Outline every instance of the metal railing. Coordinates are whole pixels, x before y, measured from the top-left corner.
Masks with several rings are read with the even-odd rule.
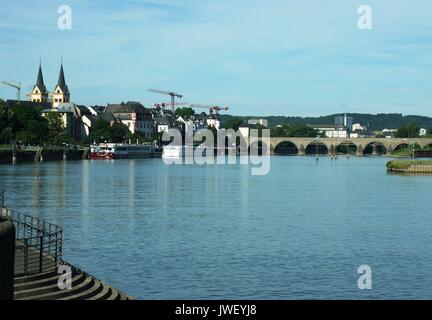
[[[41,220],[28,215],[25,215],[3,207],[2,205],[0,213],[0,218],[12,221],[15,226],[16,232],[15,267],[15,276],[25,276],[45,272],[57,268],[62,262],[62,228],[56,225]]]
[[[0,208],[3,208],[4,206],[4,198],[5,190],[1,188],[0,189]]]

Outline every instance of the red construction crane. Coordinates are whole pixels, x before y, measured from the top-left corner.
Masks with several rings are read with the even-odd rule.
[[[171,105],[171,103],[163,102],[161,103],[154,103],[154,109],[158,109],[158,108],[160,109],[161,108],[165,110],[167,106]],[[182,103],[177,102],[173,105],[178,106],[183,106],[190,105],[190,104],[186,102],[182,102]]]
[[[226,111],[230,108],[226,107],[214,106],[209,105],[197,104],[191,104],[190,107],[195,108],[199,108],[208,109],[210,114],[216,113],[215,114],[216,116],[220,113],[218,112],[223,110]]]
[[[181,99],[183,96],[183,95],[173,92],[160,90],[156,89],[150,89],[147,91],[163,94],[172,96],[171,97],[171,110],[174,114],[175,110],[175,97],[177,97]]]

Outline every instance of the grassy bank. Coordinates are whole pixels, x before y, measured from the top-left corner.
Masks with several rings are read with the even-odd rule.
[[[393,160],[391,161],[390,161],[386,164],[387,170],[391,171],[402,172],[428,172],[432,173],[432,160]]]
[[[414,151],[413,149],[413,146],[401,148],[392,152],[391,155],[393,157],[410,157],[413,155],[413,150],[414,152],[414,154],[418,153],[419,152],[424,152],[431,151],[431,149],[429,148],[421,148],[420,146],[416,145],[414,145]]]

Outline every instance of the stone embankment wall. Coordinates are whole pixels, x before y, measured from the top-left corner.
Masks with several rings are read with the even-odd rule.
[[[83,155],[84,150],[77,150],[69,149],[65,151],[61,149],[43,149],[42,154],[42,161],[50,161],[73,160],[81,160]],[[37,155],[37,151],[31,150],[16,150],[16,163],[31,162],[35,161],[35,156]],[[0,150],[0,164],[14,164],[14,154],[12,150]]]
[[[0,300],[12,300],[14,296],[14,272],[15,250],[15,228],[11,221],[6,221],[0,218]]]

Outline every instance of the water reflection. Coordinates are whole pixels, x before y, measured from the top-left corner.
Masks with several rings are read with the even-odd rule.
[[[249,165],[165,165],[159,158],[128,161],[70,161],[0,167],[0,186],[8,190],[5,203],[24,213],[38,215],[65,228],[64,255],[66,259],[138,298],[163,299],[186,298],[272,299],[291,298],[431,298],[432,273],[429,267],[432,263],[431,249],[432,223],[430,212],[431,177],[390,175],[386,171],[386,159],[374,158],[339,157],[337,161],[323,156],[317,163],[314,157],[273,157],[269,175],[252,177]],[[356,268],[363,263],[371,264],[377,279],[374,290],[366,293],[358,291]],[[393,281],[396,273],[399,281]]]

